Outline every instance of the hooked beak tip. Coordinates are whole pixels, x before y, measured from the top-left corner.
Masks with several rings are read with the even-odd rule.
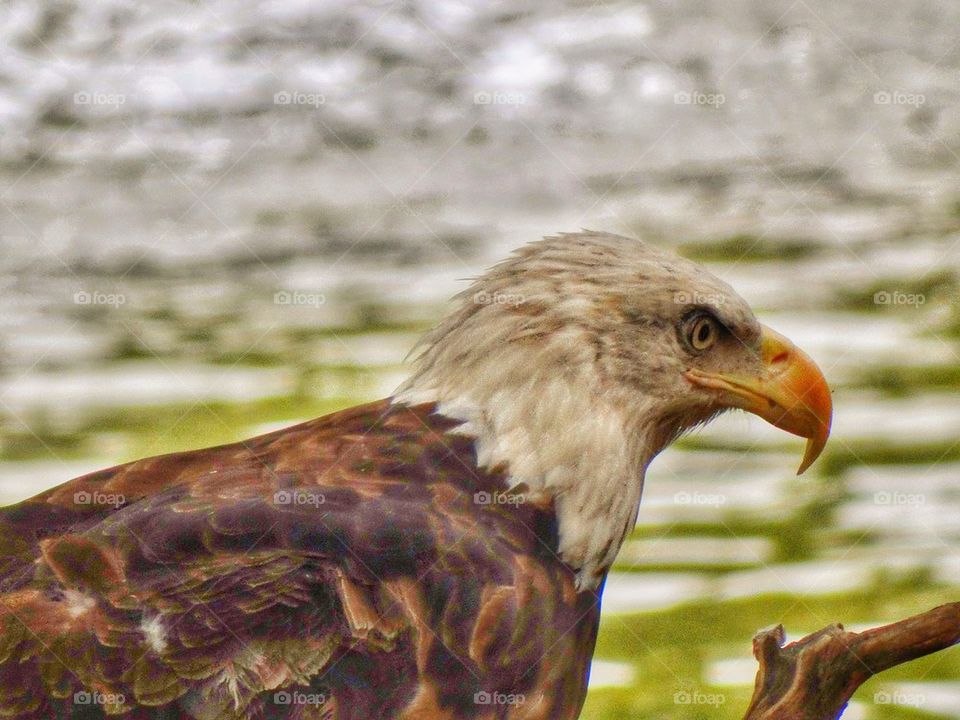
[[[779,428],[807,439],[805,452],[797,473],[801,474],[807,470],[823,451],[829,437],[832,420],[832,399],[828,385],[820,369],[810,357],[782,335],[764,326],[761,337],[761,353],[762,367],[757,375],[711,373],[696,369],[687,370],[686,377],[696,385],[716,391],[724,405],[742,409],[757,415]]]

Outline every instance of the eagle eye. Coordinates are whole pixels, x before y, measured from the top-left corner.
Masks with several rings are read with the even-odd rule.
[[[705,313],[697,313],[686,321],[684,325],[684,338],[688,346],[695,352],[703,352],[715,344],[721,333],[721,325],[714,317]]]

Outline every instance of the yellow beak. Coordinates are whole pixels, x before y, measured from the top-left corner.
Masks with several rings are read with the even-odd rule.
[[[724,404],[754,413],[779,428],[807,439],[806,450],[797,474],[803,473],[821,453],[829,436],[832,418],[832,402],[829,388],[821,371],[809,356],[780,334],[763,325],[761,340],[762,371],[757,375],[711,373],[692,368],[686,372],[687,379],[697,386],[718,391]]]

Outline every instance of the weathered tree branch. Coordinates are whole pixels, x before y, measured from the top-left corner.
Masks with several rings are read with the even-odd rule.
[[[753,639],[754,654],[760,664],[753,697],[744,720],[836,720],[857,688],[874,675],[895,666],[947,648],[960,641],[960,602],[945,605],[895,623],[860,633],[848,632],[839,624],[827,627],[785,647],[785,632],[782,625],[760,631]]]

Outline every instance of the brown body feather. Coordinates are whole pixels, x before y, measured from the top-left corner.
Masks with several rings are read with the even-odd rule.
[[[531,502],[478,502],[475,493],[505,493],[506,477],[478,469],[472,439],[448,432],[454,424],[425,405],[409,408],[382,400],[233,445],[146,459],[84,476],[0,512],[0,717],[21,720],[83,719],[116,716],[137,720],[317,720],[492,720],[497,719],[560,720],[576,718],[583,701],[599,617],[597,594],[575,591],[573,571],[558,559],[554,509]]]

